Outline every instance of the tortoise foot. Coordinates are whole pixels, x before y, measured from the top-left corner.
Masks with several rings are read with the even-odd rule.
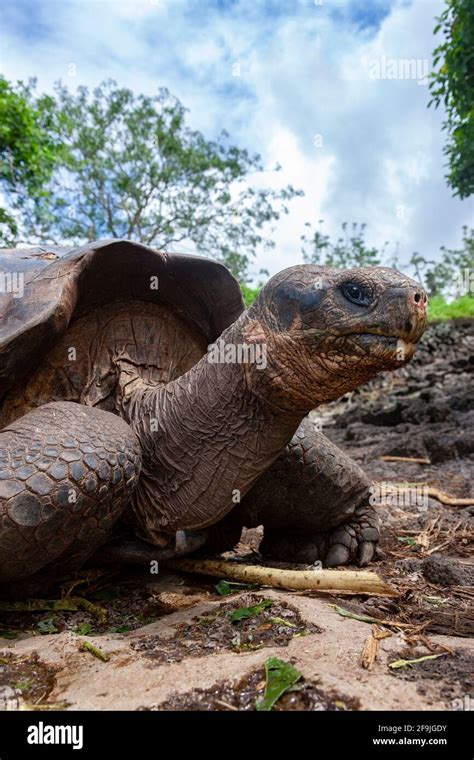
[[[266,531],[260,549],[262,555],[283,561],[305,564],[312,564],[319,561],[326,567],[333,567],[341,565],[356,564],[362,567],[370,563],[373,558],[380,535],[379,530],[379,518],[374,508],[368,505],[362,505],[356,509],[347,521],[328,531],[308,535],[308,532],[281,530]]]

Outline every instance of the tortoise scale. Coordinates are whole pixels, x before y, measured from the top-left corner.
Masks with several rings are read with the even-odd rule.
[[[342,396],[379,372],[397,368],[409,361],[426,326],[426,296],[418,284],[395,270],[379,267],[344,270],[304,264],[286,269],[270,279],[249,309],[245,310],[238,282],[222,264],[199,257],[165,253],[125,240],[108,240],[69,251],[51,248],[0,251],[0,269],[6,283],[19,285],[0,295],[0,597],[43,593],[89,561],[112,560],[142,563],[194,552],[215,553],[230,549],[239,541],[242,527],[265,526],[261,552],[276,559],[330,566],[355,562],[364,565],[371,561],[379,535],[377,514],[367,499],[371,483],[359,466],[329,441],[306,416],[313,408]]]

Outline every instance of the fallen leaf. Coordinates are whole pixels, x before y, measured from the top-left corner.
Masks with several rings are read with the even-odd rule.
[[[302,674],[293,666],[289,663],[274,657],[269,657],[265,663],[266,684],[264,698],[256,703],[255,708],[258,711],[271,711],[278,700],[285,693],[302,678]]]
[[[361,666],[368,670],[371,670],[378,655],[379,645],[380,640],[381,640],[392,635],[390,631],[385,631],[380,629],[376,626],[374,626],[369,637],[367,639],[365,643],[361,658]]]
[[[89,623],[86,622],[82,623],[74,629],[74,633],[78,634],[79,635],[88,635],[92,630],[92,625]]]
[[[217,592],[222,596],[226,596],[237,593],[243,590],[252,590],[258,588],[258,584],[251,584],[234,582],[223,580],[221,580],[214,586]]]
[[[332,605],[335,611],[341,616],[357,620],[357,621],[372,624],[385,625],[400,628],[409,628],[413,627],[413,624],[407,623],[402,623],[385,619],[380,619],[368,616],[359,615],[336,605]]]
[[[403,659],[394,661],[388,664],[391,669],[398,669],[413,666],[424,661],[433,660],[446,655],[448,653],[438,653],[440,654],[428,655],[424,656],[411,660],[405,660]]]
[[[82,641],[80,647],[82,650],[87,651],[97,658],[103,662],[107,662],[110,660],[110,656],[104,652],[99,648],[87,641]]]
[[[290,628],[294,628],[298,627],[295,624],[280,617],[273,617],[269,619],[271,623],[285,626]]]
[[[37,629],[43,634],[51,634],[58,633],[59,631],[54,622],[54,618],[47,618],[49,619],[42,620],[37,623]]]
[[[445,604],[450,600],[441,597],[431,596],[422,596],[423,600],[430,604],[437,606]]]
[[[362,667],[368,670],[372,669],[374,663],[378,653],[379,641],[371,634],[367,639],[364,646],[361,658],[361,663]]]
[[[416,538],[416,544],[420,546],[425,549],[429,547],[430,541],[429,537],[427,533],[420,533]]]
[[[256,616],[272,605],[272,600],[268,599],[263,599],[257,604],[249,607],[239,608],[231,613],[229,613],[229,619],[233,622],[237,622],[241,620]]]
[[[371,616],[359,615],[343,608],[337,605],[332,605],[335,611],[340,615],[344,617],[350,618],[362,622],[372,624],[376,624],[381,622],[380,619]]]
[[[417,542],[415,538],[413,537],[406,537],[400,536],[396,539],[400,542],[398,543],[404,544],[408,546],[415,546]]]
[[[269,630],[272,628],[272,623],[270,622],[266,623],[265,623],[259,626],[258,627],[256,630],[257,633]]]

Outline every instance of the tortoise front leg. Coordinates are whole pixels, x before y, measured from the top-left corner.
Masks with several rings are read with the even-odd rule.
[[[122,513],[137,482],[141,463],[139,442],[132,430],[122,419],[113,414],[70,402],[56,402],[39,407],[0,431],[0,597],[30,594],[30,589],[43,590],[50,583],[79,568],[108,537],[111,528]]]
[[[323,562],[326,567],[357,562],[362,566],[371,561],[379,538],[378,517],[373,507],[369,503],[370,480],[356,463],[323,435],[309,419],[304,419],[290,443],[270,468],[264,473],[238,506],[220,523],[212,528],[213,544],[208,543],[208,548],[221,551],[231,548],[230,544],[235,544],[243,524],[247,527],[264,526],[264,537],[259,551],[278,560],[305,563]]]

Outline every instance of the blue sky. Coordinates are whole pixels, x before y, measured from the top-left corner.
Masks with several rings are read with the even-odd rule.
[[[289,182],[305,191],[305,197],[291,202],[290,213],[275,229],[276,248],[272,252],[260,251],[256,265],[274,271],[301,261],[300,238],[307,223],[324,219],[324,230],[337,235],[343,221],[367,222],[367,241],[380,247],[387,239],[390,254],[397,245],[401,268],[414,250],[430,258],[438,257],[440,245],[455,246],[460,243],[462,224],[474,224],[474,202],[454,200],[444,181],[442,113],[427,108],[429,93],[423,73],[431,68],[434,18],[443,8],[440,0],[187,0],[5,0],[0,9],[0,71],[11,80],[37,77],[39,89],[48,92],[59,78],[72,89],[81,84],[92,86],[109,77],[137,92],[151,93],[166,85],[189,108],[189,124],[212,139],[224,128],[238,145],[260,153],[268,170],[254,182],[277,187]],[[270,171],[278,162],[284,169],[276,175]]]

